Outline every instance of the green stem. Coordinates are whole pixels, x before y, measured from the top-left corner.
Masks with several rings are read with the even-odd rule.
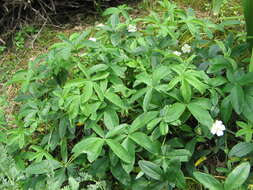
[[[244,14],[246,23],[246,27],[247,31],[248,41],[250,45],[250,49],[251,48],[253,47],[253,20],[252,22],[253,14],[253,1],[251,0],[245,0],[243,1],[244,5]]]

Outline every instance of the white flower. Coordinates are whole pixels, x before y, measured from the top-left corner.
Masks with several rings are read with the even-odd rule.
[[[136,32],[137,30],[136,26],[134,25],[129,25],[128,28],[128,32]]]
[[[97,27],[101,27],[106,26],[102,23],[101,23],[97,25]]]
[[[178,51],[173,51],[173,55],[174,54],[178,56],[181,56],[182,53]]]
[[[97,39],[92,37],[90,37],[89,40],[95,42],[97,41]]]
[[[223,136],[225,128],[225,127],[222,122],[223,121],[217,120],[213,123],[211,130],[211,133],[215,135],[216,134],[218,136]]]
[[[181,49],[183,53],[190,53],[191,51],[191,46],[187,45],[189,44],[184,44],[184,45]]]

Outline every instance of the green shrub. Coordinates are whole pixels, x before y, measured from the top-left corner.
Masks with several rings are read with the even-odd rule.
[[[148,17],[132,19],[128,12],[128,7],[124,6],[106,9],[104,15],[109,17],[107,22],[82,33],[74,33],[70,37],[60,36],[62,41],[53,45],[47,53],[30,62],[27,70],[18,71],[11,82],[21,83],[20,95],[15,99],[21,104],[17,117],[17,127],[9,130],[5,143],[14,155],[18,168],[24,171],[26,178],[23,182],[22,189],[59,189],[68,184],[71,189],[86,188],[90,184],[101,182],[104,189],[174,189],[187,189],[187,179],[195,178],[209,189],[227,189],[249,184],[245,182],[250,172],[250,162],[238,163],[246,159],[252,163],[252,157],[246,157],[252,153],[252,135],[246,137],[246,142],[235,137],[237,130],[235,122],[241,127],[252,123],[253,99],[253,73],[249,72],[242,59],[247,49],[247,44],[238,40],[226,26],[233,27],[227,22],[216,24],[204,19],[197,19],[192,8],[185,11],[166,0],[160,2],[161,13],[151,12]],[[225,176],[228,176],[224,184],[213,177],[197,170]],[[92,178],[81,180],[80,173],[86,173]],[[219,168],[215,160],[224,163]],[[238,131],[237,136],[245,135]],[[229,150],[238,141],[242,141]],[[235,177],[239,180],[236,185]],[[243,173],[237,172],[244,169]]]

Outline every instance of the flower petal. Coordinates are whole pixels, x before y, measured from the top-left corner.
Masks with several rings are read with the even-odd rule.
[[[216,136],[223,136],[224,132],[222,130],[218,130],[216,134],[218,135]]]
[[[213,127],[211,128],[211,132],[214,136],[216,134],[217,130],[217,128]]]

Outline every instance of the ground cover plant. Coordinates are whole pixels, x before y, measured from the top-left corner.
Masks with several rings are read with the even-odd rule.
[[[103,15],[109,19],[104,23],[99,24],[94,28],[68,36],[60,35],[61,42],[52,45],[49,51],[28,63],[28,69],[17,72],[9,84],[21,84],[20,90],[16,100],[19,105],[14,121],[7,123],[4,112],[0,112],[0,139],[2,156],[0,160],[0,171],[1,189],[116,189],[201,189],[201,185],[210,190],[246,189],[252,187],[252,173],[251,169],[253,146],[252,139],[253,117],[253,75],[250,71],[247,38],[233,31],[241,22],[237,20],[232,20],[216,23],[206,19],[197,18],[193,9],[183,10],[167,0],[159,1],[160,12],[151,11],[149,15],[143,18],[133,18],[127,13],[131,9],[124,5],[107,9]],[[4,104],[6,100],[0,100]]]

